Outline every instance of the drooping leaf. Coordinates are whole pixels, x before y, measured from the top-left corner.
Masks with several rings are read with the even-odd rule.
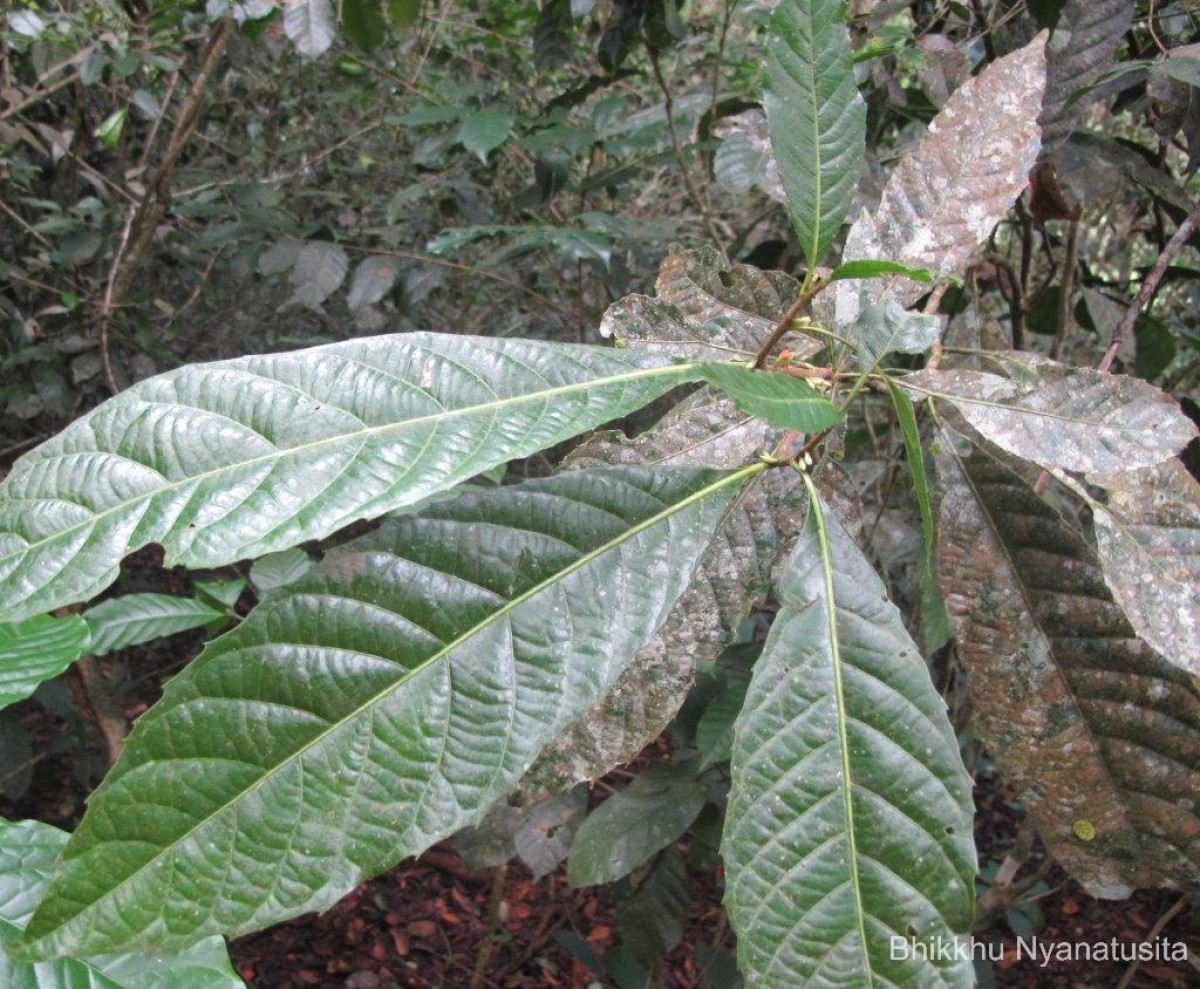
[[[199,989],[219,989],[223,987],[240,987],[244,984],[234,971],[222,938],[210,937],[191,947],[169,953],[157,951],[142,955],[109,955],[35,963],[17,962],[0,947],[0,985],[14,989],[29,987],[85,987],[97,989],[167,989],[177,986]],[[0,822],[0,946],[16,940],[25,927],[48,886],[56,862],[70,835],[38,821]]]
[[[946,275],[959,272],[1007,212],[1024,187],[1039,150],[1039,135],[1035,117],[1041,104],[1045,76],[1044,33],[1025,47],[999,60],[957,89],[930,125],[916,152],[900,161],[887,182],[879,207],[870,216],[864,212],[851,224],[843,254],[844,260],[885,259]],[[918,283],[890,276],[865,285],[849,282],[839,284],[836,292],[837,326],[853,325],[862,306],[890,295],[902,306],[909,306],[927,290]]]
[[[290,302],[318,310],[323,302],[343,283],[349,267],[349,258],[345,250],[338,245],[328,242],[314,241],[303,244],[299,249],[291,273],[293,292]]]
[[[1175,455],[1196,435],[1196,428],[1168,395],[1142,380],[1063,365],[1031,354],[990,354],[1003,365],[1009,377],[975,370],[925,370],[906,376],[901,383],[907,390],[951,404],[984,438],[1009,452],[1044,467],[1083,472],[1123,471],[1151,466]]]
[[[698,373],[647,355],[536,342],[429,334],[408,334],[355,340],[302,351],[191,366],[140,382],[75,422],[55,438],[21,458],[0,487],[0,609],[16,619],[94,596],[112,581],[124,554],[154,541],[166,547],[166,565],[219,566],[326,536],[355,519],[377,516],[630,412]]]
[[[946,712],[922,658],[872,566],[838,522],[814,495],[809,521],[775,584],[781,606],[753,675],[733,744],[731,789],[722,844],[727,880],[725,905],[738,939],[740,966],[752,985],[972,985],[970,960],[894,951],[893,936],[921,942],[965,936],[972,924],[975,863],[970,786]]]
[[[815,433],[832,427],[840,418],[840,411],[829,399],[820,394],[806,381],[783,373],[756,371],[743,366],[710,362],[700,365],[705,380],[727,394],[742,411],[762,418],[776,427],[806,433]]]
[[[633,760],[644,747],[660,735],[691,689],[697,664],[712,661],[732,642],[741,622],[767,594],[771,564],[787,540],[797,531],[804,509],[803,487],[794,472],[776,470],[759,475],[745,486],[723,520],[686,589],[662,627],[623,672],[606,698],[556,739],[521,782],[526,794],[563,791],[580,781],[596,779],[615,766]],[[781,435],[761,421],[741,414],[728,400],[708,388],[689,397],[652,429],[629,441],[621,434],[598,434],[579,446],[563,464],[573,469],[609,464],[688,465],[734,468],[757,460],[762,451],[777,444]]]
[[[809,266],[815,266],[838,234],[859,179],[865,148],[866,108],[855,83],[853,60],[845,20],[846,12],[844,0],[780,0],[770,21],[766,52],[766,78],[763,100],[773,147],[793,224]]]
[[[90,638],[87,623],[78,615],[57,618],[47,615],[37,615],[16,623],[0,623],[0,708],[6,707],[31,695],[41,683],[57,676],[88,650]]]
[[[1099,557],[1108,586],[1138,635],[1168,660],[1200,677],[1200,486],[1179,460],[1171,459],[1150,468],[1104,476],[1091,475],[1089,480],[1109,488],[1107,504],[1093,506]]]
[[[690,826],[706,802],[708,784],[696,778],[696,764],[690,762],[658,764],[638,775],[628,786],[605,801],[585,819],[573,841],[568,861],[568,878],[575,887],[608,883],[628,875],[658,852],[680,838]]]
[[[227,613],[199,599],[165,594],[145,593],[125,595],[109,599],[87,610],[84,615],[91,634],[90,652],[100,655],[191,629],[198,628],[225,617]]]
[[[666,617],[737,489],[758,467],[738,472],[625,468],[569,473],[431,505],[419,516],[404,515],[330,553],[311,574],[266,599],[234,631],[215,641],[166,688],[163,699],[137,722],[120,760],[90,799],[87,813],[63,855],[53,886],[24,935],[26,957],[151,945],[167,949],[213,932],[239,933],[331,904],[364,879],[480,819],[520,778],[545,744],[598,700]]]
[[[634,891],[617,901],[617,932],[621,941],[643,965],[652,967],[680,942],[691,902],[687,880],[686,862],[677,848],[670,846],[662,851],[651,865]]]
[[[493,109],[482,109],[471,114],[465,118],[460,126],[459,139],[463,146],[486,164],[489,154],[505,142],[512,130],[514,123],[513,115],[505,110]]]
[[[503,801],[497,804],[477,826],[460,831],[453,839],[454,845],[467,864],[474,868],[497,867],[518,856],[537,880],[553,872],[566,857],[587,809],[587,787],[578,786],[565,793],[556,794],[520,807],[514,807]]]
[[[337,29],[331,0],[290,0],[283,8],[283,26],[285,34],[303,55],[313,57],[323,54],[332,44]]]
[[[1200,862],[1196,840],[1200,833],[1200,693],[1192,676],[1162,659],[1138,638],[1109,593],[1094,555],[1081,536],[999,461],[978,452],[966,458],[953,450],[957,438],[946,432],[937,463],[943,494],[939,530],[939,576],[968,677],[975,726],[1007,780],[1014,786],[1048,850],[1093,896],[1122,898],[1135,888],[1170,880],[1194,882]]]
[[[1100,72],[1111,68],[1116,47],[1130,27],[1135,7],[1124,0],[1066,0],[1047,51],[1047,76],[1044,100],[1038,121],[1042,129],[1044,146],[1050,148],[1068,135],[1095,94],[1081,98],[1079,94],[1094,81]]]
[[[356,268],[347,295],[347,304],[352,311],[357,312],[382,300],[392,289],[400,270],[399,262],[389,258],[372,257],[364,259]]]

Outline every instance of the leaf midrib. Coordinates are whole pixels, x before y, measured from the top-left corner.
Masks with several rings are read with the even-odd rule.
[[[692,372],[693,364],[671,364],[655,368],[580,382],[443,412],[337,434],[219,467],[174,481],[169,481],[151,491],[118,503],[101,512],[91,514],[87,520],[58,530],[43,539],[28,543],[19,549],[0,556],[0,566],[14,559],[19,559],[76,532],[98,525],[109,517],[120,514],[144,502],[148,502],[192,484],[201,484],[227,473],[273,462],[340,443],[369,438],[394,430],[398,432],[432,422],[440,423],[494,409],[500,410],[509,407],[628,381],[661,376],[686,376]],[[85,454],[106,452],[97,450],[75,452]],[[288,386],[274,379],[269,379],[273,385]],[[168,546],[167,563],[174,559]],[[33,594],[46,587],[44,582]]]
[[[242,789],[145,862],[123,880],[27,945],[26,951],[72,925],[129,886],[171,852],[189,841],[195,834],[272,780],[278,774],[324,742],[330,735],[366,714],[369,709],[383,702],[418,675],[444,659],[465,643],[548,587],[561,583],[573,573],[640,534],[731,485],[738,485],[769,468],[767,462],[759,461],[721,478],[604,543],[508,602],[443,647],[322,731],[266,772],[251,785]],[[420,806],[428,788],[428,783],[415,802]]]

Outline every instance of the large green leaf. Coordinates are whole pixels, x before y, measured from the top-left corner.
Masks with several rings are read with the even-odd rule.
[[[767,47],[764,102],[771,138],[794,226],[809,266],[816,265],[839,232],[859,179],[865,147],[866,107],[856,87],[843,0],[780,0],[771,19]]]
[[[945,709],[918,650],[870,563],[814,493],[810,518],[776,585],[781,605],[752,679],[735,734],[731,764],[732,782],[722,846],[727,876],[726,906],[738,939],[740,964],[750,983],[768,986],[971,986],[970,958],[927,951],[897,951],[893,942],[952,945],[971,929],[975,870],[970,786]]]
[[[184,368],[143,381],[102,405],[18,461],[0,488],[0,614],[12,620],[91,597],[114,580],[122,556],[153,541],[165,546],[167,565],[218,566],[322,537],[356,519],[377,516],[636,409],[698,373],[654,356],[548,343],[430,334],[407,334],[355,340],[288,354],[250,357]]]
[[[41,683],[60,674],[86,651],[89,645],[89,627],[77,614],[60,618],[43,615],[33,617],[17,623],[0,623],[0,709],[31,695]]]
[[[121,759],[89,800],[88,812],[65,853],[50,894],[27,929],[29,956],[187,944],[211,932],[240,933],[331,904],[361,881],[479,819],[519,780],[546,744],[601,697],[670,611],[730,501],[757,466],[740,471],[622,468],[575,472],[431,505],[418,515],[403,515],[330,554],[312,573],[269,596],[235,631],[213,642],[191,666],[168,684],[162,701],[138,721]]]
[[[55,989],[73,987],[92,989],[211,989],[244,985],[233,970],[222,938],[212,936],[185,950],[173,953],[156,952],[151,955],[112,955],[61,959],[51,962],[31,963],[14,961],[0,948],[0,984],[9,989]],[[0,822],[0,945],[16,940],[48,886],[54,866],[70,835],[38,821]]]

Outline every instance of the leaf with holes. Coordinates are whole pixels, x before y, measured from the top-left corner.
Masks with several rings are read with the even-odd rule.
[[[25,932],[23,957],[46,958],[68,953],[175,947],[216,932],[234,935],[328,906],[366,878],[478,821],[513,787],[544,746],[599,699],[667,616],[737,490],[759,467],[734,472],[629,468],[573,472],[431,505],[420,514],[396,516],[376,531],[330,552],[310,574],[272,595],[168,684],[162,700],[138,720],[120,760],[89,800],[88,811],[64,853],[51,890]]]
[[[1200,693],[1192,676],[1164,660],[1138,638],[1108,590],[1094,554],[1077,532],[1000,461],[979,451],[967,457],[955,451],[956,437],[946,432],[937,461],[943,495],[939,529],[939,574],[962,661],[966,664],[975,725],[1002,772],[1013,785],[1051,855],[1094,896],[1122,898],[1133,889],[1170,880],[1193,883],[1200,867],[1196,838],[1200,831],[1200,769]]]
[[[891,939],[898,934],[925,943],[967,935],[972,925],[975,864],[970,781],[961,764],[953,730],[925,664],[873,569],[851,537],[813,494],[809,521],[775,583],[781,606],[753,674],[733,743],[731,788],[722,843],[727,878],[726,907],[739,944],[739,963],[749,982],[771,985],[873,985],[970,986],[973,978],[969,959],[896,952]]]
[[[673,387],[699,377],[697,370],[648,355],[540,342],[415,333],[355,340],[286,354],[251,357],[183,368],[140,382],[73,423],[55,438],[22,457],[0,485],[0,613],[13,620],[91,597],[113,581],[122,556],[154,541],[166,548],[166,566],[215,567],[323,537],[350,523],[408,505],[516,457],[523,457],[639,408]]]

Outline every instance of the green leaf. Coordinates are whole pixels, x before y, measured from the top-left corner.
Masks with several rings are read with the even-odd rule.
[[[815,266],[838,233],[848,211],[860,174],[865,149],[866,107],[856,87],[842,0],[780,0],[771,19],[767,44],[764,104],[773,145],[792,220],[808,265]]]
[[[202,627],[225,616],[224,612],[196,599],[163,594],[146,593],[127,595],[109,599],[87,610],[84,615],[91,632],[91,652],[100,655],[191,629]]]
[[[686,832],[706,802],[709,784],[697,779],[695,763],[671,763],[652,766],[593,811],[579,828],[572,845],[568,863],[568,879],[574,887],[609,883],[629,874],[655,854],[677,840]]]
[[[687,880],[686,864],[683,856],[675,846],[669,846],[657,857],[632,893],[620,899],[617,905],[617,932],[621,941],[641,964],[653,967],[680,942],[691,901]]]
[[[342,24],[346,33],[354,43],[369,53],[379,46],[386,37],[386,26],[382,9],[379,0],[342,0]]]
[[[762,418],[777,427],[807,433],[819,432],[836,424],[841,414],[837,407],[805,381],[783,373],[753,370],[744,366],[732,364],[704,363],[699,366],[703,378],[726,393],[742,411]]]
[[[475,154],[486,165],[489,153],[504,143],[510,135],[514,122],[514,116],[507,111],[492,109],[484,109],[470,115],[463,120],[459,132],[459,140],[468,151]]]
[[[970,781],[959,760],[957,741],[925,664],[875,571],[843,527],[827,512],[812,488],[810,518],[776,585],[781,606],[753,675],[733,746],[732,780],[722,846],[726,867],[726,909],[738,939],[740,965],[749,982],[776,986],[851,985],[971,986],[970,959],[894,950],[893,936],[927,944],[967,936],[972,924],[975,862]]]
[[[699,374],[689,366],[665,366],[662,358],[602,349],[527,341],[430,334],[407,334],[361,339],[280,355],[259,356],[183,368],[140,382],[76,421],[55,438],[21,458],[0,487],[0,607],[13,620],[94,596],[114,579],[122,556],[153,541],[166,547],[166,566],[215,567],[326,536],[356,519],[374,517],[446,489],[506,460],[523,457],[626,414]]]
[[[400,32],[416,23],[420,16],[421,0],[387,0],[386,9],[389,22],[395,31]]]
[[[943,599],[936,582],[936,533],[923,449],[913,403],[906,393],[889,378],[887,382],[905,445],[906,454],[922,524],[923,546],[922,562],[919,585],[923,639],[926,654],[930,655],[948,641],[951,635]]]
[[[76,614],[61,619],[39,614],[18,623],[0,623],[0,708],[6,707],[31,695],[41,683],[57,676],[89,649],[89,629],[83,619]]]
[[[702,760],[700,772],[717,763],[728,761],[731,755],[734,725],[743,707],[747,691],[747,683],[734,683],[729,686],[708,705],[696,726],[696,744]]]
[[[147,955],[112,955],[65,959],[35,964],[15,961],[0,948],[0,985],[7,987],[93,987],[99,989],[168,989],[185,986],[189,989],[217,989],[221,987],[238,987],[244,984],[233,970],[222,938],[213,936],[178,952],[166,953],[157,951]],[[70,835],[38,821],[0,822],[0,945],[16,941],[46,890],[56,862]]]
[[[127,108],[121,108],[108,115],[95,129],[94,134],[107,148],[112,149],[119,143],[127,113]]]
[[[608,691],[624,666],[667,616],[726,509],[756,465],[739,472],[631,467],[569,473],[434,504],[419,515],[404,515],[329,554],[310,575],[271,596],[167,685],[162,700],[138,720],[119,761],[89,800],[88,811],[64,854],[53,887],[26,932],[27,956],[182,945],[211,932],[237,934],[330,905],[366,878],[479,820],[518,780],[546,744]]]
[[[195,581],[195,594],[198,599],[222,609],[224,614],[234,608],[246,586],[246,581],[239,577],[229,579],[210,581]]]
[[[842,280],[875,278],[885,275],[900,275],[915,281],[928,284],[935,280],[935,274],[927,268],[913,268],[895,261],[877,260],[852,260],[841,264],[827,277],[829,282]]]
[[[260,596],[268,592],[287,585],[301,578],[313,567],[315,561],[307,552],[297,547],[264,556],[255,561],[250,570],[250,582]]]

